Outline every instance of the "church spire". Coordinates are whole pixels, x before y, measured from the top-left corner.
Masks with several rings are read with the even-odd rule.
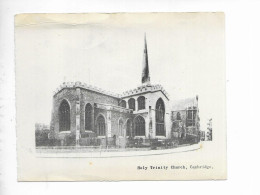
[[[149,72],[148,57],[147,46],[146,39],[146,35],[145,33],[144,40],[144,48],[143,59],[142,74],[142,84],[147,85],[145,84],[150,84],[150,77]]]

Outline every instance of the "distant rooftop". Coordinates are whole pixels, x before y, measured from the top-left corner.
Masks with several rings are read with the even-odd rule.
[[[196,97],[183,99],[174,101],[174,103],[172,105],[172,111],[176,111],[185,110],[189,107],[198,107],[198,102],[197,98],[199,96],[196,96]]]

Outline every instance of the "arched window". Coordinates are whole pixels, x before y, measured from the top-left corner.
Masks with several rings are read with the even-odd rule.
[[[180,112],[177,112],[177,115],[176,120],[181,120],[181,116]]]
[[[135,111],[135,99],[134,98],[130,98],[128,101],[129,109],[133,109],[131,110]]]
[[[59,110],[59,131],[69,131],[70,129],[70,108],[69,103],[65,100],[63,100],[60,105]]]
[[[126,136],[130,136],[131,138],[131,133],[132,129],[131,131],[132,127],[132,122],[129,118],[129,120],[127,120],[126,129]]]
[[[138,115],[135,119],[134,123],[135,127],[135,136],[145,136],[145,121],[143,117],[139,116]]]
[[[119,136],[124,136],[123,131],[123,121],[121,118],[119,121],[118,127],[119,133],[118,131],[119,135],[118,133]]]
[[[121,100],[120,105],[122,107],[126,108],[126,101],[125,100]]]
[[[164,122],[165,114],[165,108],[163,100],[161,98],[157,100],[156,107],[156,135],[163,136],[165,136],[165,126]]]
[[[186,126],[195,126],[196,116],[196,112],[197,112],[196,108],[192,107],[190,107],[187,112],[188,112],[187,115],[187,120],[186,118],[187,121]]]
[[[140,98],[139,96],[137,100],[138,102],[138,110],[146,109],[145,108],[145,97],[144,96],[140,96]]]
[[[100,136],[105,136],[106,132],[106,128],[105,121],[104,117],[101,115],[97,118],[97,134]]]
[[[85,130],[92,130],[92,108],[91,104],[88,103],[85,107]]]

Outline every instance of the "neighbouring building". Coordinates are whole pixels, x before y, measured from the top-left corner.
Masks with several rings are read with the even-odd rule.
[[[208,120],[207,127],[207,141],[212,141],[213,140],[212,131],[212,118]]]
[[[35,125],[35,129],[36,131],[49,130],[50,128],[50,126],[43,123],[36,123]]]
[[[200,120],[199,115],[198,100],[198,96],[197,96],[193,98],[188,98],[186,99],[173,102],[172,111],[172,119],[171,117],[172,123],[172,133],[173,137],[178,137],[181,142],[193,142],[191,141],[198,142],[200,139]]]
[[[206,136],[205,135],[205,131],[200,131],[200,139],[201,141],[205,141]]]
[[[152,139],[170,139],[174,136],[174,132],[179,131],[184,128],[184,133],[176,136],[186,137],[188,135],[196,135],[199,127],[198,108],[198,96],[195,100],[196,104],[188,106],[180,110],[176,110],[171,108],[168,94],[161,85],[155,85],[151,84],[150,79],[146,38],[144,47],[141,85],[135,89],[129,90],[121,94],[116,94],[79,82],[65,82],[54,92],[53,99],[53,105],[50,129],[53,138],[61,140],[63,142],[66,136],[74,134],[77,145],[81,143],[83,139],[93,137],[98,139],[100,144],[107,145],[112,140],[116,140],[116,145],[124,147],[128,139],[139,139],[143,140]],[[180,127],[176,127],[176,120],[183,122],[184,126]],[[95,144],[90,141],[86,141],[88,145]]]

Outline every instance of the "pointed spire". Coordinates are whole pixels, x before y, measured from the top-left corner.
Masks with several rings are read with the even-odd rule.
[[[142,84],[147,85],[145,84],[150,84],[149,66],[148,61],[147,43],[146,40],[146,33],[144,36],[144,47],[143,60],[142,75]]]

